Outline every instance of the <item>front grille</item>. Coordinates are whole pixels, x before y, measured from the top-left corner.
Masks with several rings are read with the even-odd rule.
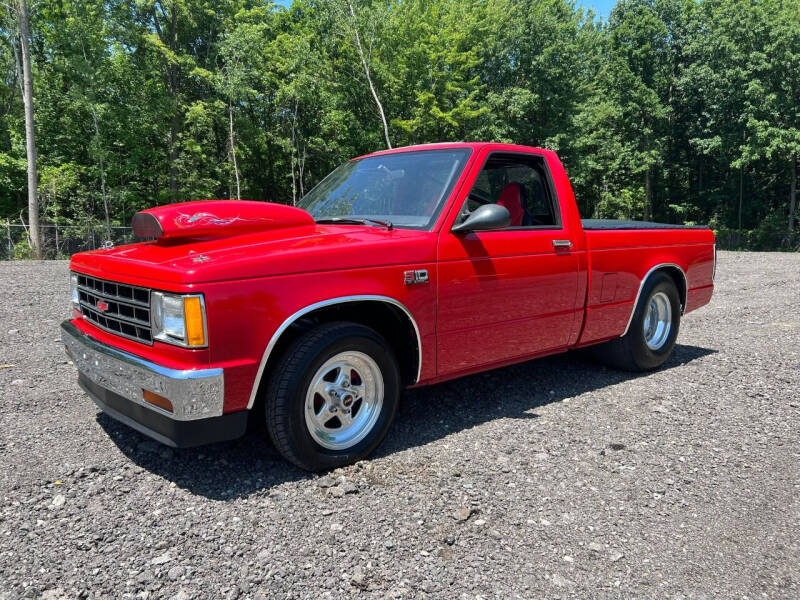
[[[100,279],[77,273],[80,308],[85,318],[102,329],[127,338],[150,344],[152,343],[152,335],[150,317],[150,289]],[[97,303],[103,303],[100,308]]]

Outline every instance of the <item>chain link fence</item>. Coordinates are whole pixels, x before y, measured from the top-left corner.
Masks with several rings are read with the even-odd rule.
[[[100,248],[107,242],[107,235],[105,225],[101,224],[73,225],[62,225],[51,223],[44,223],[40,225],[42,241],[43,259],[65,259],[78,252]],[[30,247],[27,227],[18,223],[4,222],[0,221],[0,260],[28,259],[34,257]],[[111,227],[111,241],[115,246],[134,242],[135,238],[131,227]]]
[[[106,243],[106,229],[104,224],[93,223],[84,225],[62,225],[51,223],[44,223],[40,225],[43,246],[43,259],[65,259],[78,252],[100,248]],[[765,250],[779,248],[794,250],[800,249],[800,240],[797,235],[792,241],[786,241],[782,223],[780,229],[775,231],[742,231],[726,229],[720,229],[716,231],[718,249],[733,250]],[[29,244],[27,226],[9,221],[0,221],[0,260],[29,259],[34,257]],[[111,228],[111,240],[115,246],[131,243],[136,240],[131,227],[116,226]]]

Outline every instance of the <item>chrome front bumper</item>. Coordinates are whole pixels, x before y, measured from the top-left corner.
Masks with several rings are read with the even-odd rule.
[[[61,324],[62,339],[69,354],[81,375],[101,388],[154,412],[176,421],[192,421],[217,417],[223,415],[224,389],[224,374],[221,368],[178,370],[165,367],[107,345],[81,331],[68,320]],[[145,402],[143,398],[143,390],[148,390],[169,399],[175,411],[170,412]]]

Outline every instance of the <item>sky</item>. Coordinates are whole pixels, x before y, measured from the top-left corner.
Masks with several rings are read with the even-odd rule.
[[[599,17],[606,19],[617,0],[577,0],[579,3],[588,8],[592,8]],[[274,0],[279,4],[286,6],[290,5],[292,0]]]
[[[593,9],[597,15],[602,17],[606,20],[610,13],[610,12],[616,3],[616,0],[579,0],[579,3],[583,4],[585,7]]]

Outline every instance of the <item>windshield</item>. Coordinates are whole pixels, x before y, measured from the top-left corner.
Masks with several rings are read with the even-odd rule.
[[[470,152],[466,147],[457,149],[414,151],[368,157],[341,165],[306,195],[302,199],[298,206],[309,212],[318,221],[328,219],[376,219],[390,222],[397,227],[416,228],[427,228],[431,226],[464,167]]]

